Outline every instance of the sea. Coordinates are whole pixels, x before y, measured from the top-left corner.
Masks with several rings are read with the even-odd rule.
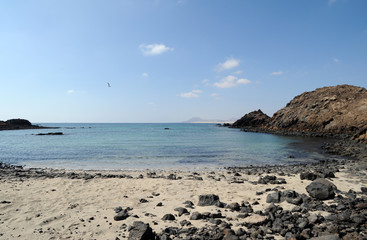
[[[42,126],[57,127],[59,129],[43,129],[0,131],[0,161],[30,168],[49,168],[79,170],[129,170],[162,169],[191,170],[215,169],[236,166],[282,165],[314,162],[339,158],[324,153],[321,148],[323,140],[315,138],[288,137],[269,134],[245,132],[235,128],[220,127],[215,124],[162,123],[37,123]],[[36,134],[61,131],[64,135],[48,135],[40,136]]]

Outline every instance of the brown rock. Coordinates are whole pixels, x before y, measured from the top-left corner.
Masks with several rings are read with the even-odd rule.
[[[265,223],[268,219],[267,216],[263,216],[258,214],[254,214],[254,215],[248,217],[244,219],[244,223],[252,225],[261,225]]]
[[[259,110],[251,112],[245,115],[240,119],[233,123],[233,127],[241,128],[248,127],[260,127],[266,124],[270,119],[270,117],[269,116],[265,114],[259,109]]]
[[[272,130],[302,131],[309,132],[336,133],[347,133],[352,134],[359,129],[365,129],[367,125],[367,91],[365,88],[348,85],[339,85],[337,86],[320,88],[310,92],[306,92],[296,97],[283,108],[275,113],[271,119],[267,127]],[[366,130],[355,138],[367,140]]]

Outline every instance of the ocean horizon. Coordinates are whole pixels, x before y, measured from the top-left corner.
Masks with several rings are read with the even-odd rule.
[[[269,134],[244,132],[239,129],[220,127],[212,123],[36,123],[42,126],[49,127],[58,127],[58,129],[39,129],[8,131],[0,131],[0,161],[23,166],[27,168],[50,168],[79,170],[130,170],[153,169],[188,169],[211,169],[235,166],[299,164],[329,159],[335,159],[339,157],[329,155],[322,152],[321,148],[322,140],[315,138],[289,137]],[[54,136],[39,136],[35,134],[61,131],[64,135]]]

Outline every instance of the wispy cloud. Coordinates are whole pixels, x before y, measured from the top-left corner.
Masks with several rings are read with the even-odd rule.
[[[71,90],[73,89],[69,90],[66,92],[69,94],[74,94],[75,92],[75,90]]]
[[[336,64],[337,63],[340,61],[338,58],[333,58],[333,60]]]
[[[243,73],[243,72],[244,71],[240,70],[233,73],[235,75],[239,75]]]
[[[173,48],[167,47],[166,45],[162,44],[140,44],[139,47],[143,54],[147,56],[159,55],[164,53],[165,52],[169,51],[173,51]]]
[[[242,78],[238,78],[238,77],[231,75],[227,75],[229,76],[225,77],[219,82],[214,83],[214,87],[215,86],[219,88],[231,88],[241,84],[246,85],[251,83],[251,81],[247,79]]]
[[[217,97],[219,95],[216,93],[212,93],[211,96],[213,97]]]
[[[278,71],[277,72],[273,72],[269,75],[277,76],[275,75],[283,75],[283,71]]]
[[[191,92],[181,93],[179,96],[183,98],[196,98],[200,97],[199,93],[200,94],[203,92],[200,90],[192,90]]]
[[[144,77],[145,78],[149,76],[148,73],[142,73],[142,77]]]
[[[333,5],[336,1],[337,0],[329,0],[328,3],[329,6]]]
[[[240,65],[240,61],[238,59],[232,58],[227,59],[225,62],[218,64],[218,65],[216,69],[218,70],[216,71],[222,71],[231,69],[236,67]]]

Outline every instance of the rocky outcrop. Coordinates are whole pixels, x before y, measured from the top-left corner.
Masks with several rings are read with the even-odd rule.
[[[232,126],[237,128],[256,127],[262,127],[266,125],[269,122],[270,118],[270,117],[264,113],[259,109],[259,110],[251,112],[245,115],[240,119],[235,122],[234,122]]]
[[[4,121],[0,121],[0,130],[12,130],[31,129],[41,129],[50,128],[48,127],[44,127],[36,125],[32,125],[31,122],[25,119],[9,119],[11,120]]]
[[[9,125],[18,126],[32,126],[31,122],[25,119],[9,119],[11,120],[7,120],[5,123]]]
[[[278,111],[270,118],[259,110],[247,114],[242,118],[235,122],[232,127],[244,128],[250,131],[258,131],[274,133],[319,136],[348,136],[357,141],[367,143],[367,91],[365,88],[348,85],[337,85],[339,86],[326,87],[320,88],[310,92],[306,92],[297,96],[292,100],[283,108]]]
[[[296,132],[311,132],[330,133],[353,134],[358,130],[363,129],[367,127],[367,91],[365,88],[348,85],[341,85],[337,86],[320,88],[310,92],[306,92],[297,96],[283,108],[275,113],[266,127],[271,130],[284,130]]]

